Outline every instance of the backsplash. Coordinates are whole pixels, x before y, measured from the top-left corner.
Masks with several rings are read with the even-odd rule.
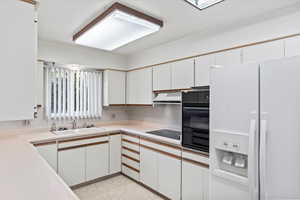
[[[25,121],[18,121],[4,122],[0,122],[0,130],[3,129],[8,129],[29,128],[49,128],[53,122],[50,120],[45,119],[44,114],[42,108],[38,113],[38,118],[34,120],[30,121],[30,123],[26,125]],[[103,111],[101,119],[95,119],[85,120],[87,119],[78,120],[78,125],[81,126],[85,121],[89,124],[97,123],[101,122],[120,121],[124,121],[128,120],[128,116],[126,110],[126,108],[103,108]],[[59,121],[55,121],[58,127],[59,126],[71,126],[71,120],[61,120]]]
[[[147,121],[156,123],[163,124],[171,128],[181,130],[181,118],[182,120],[181,111],[181,105],[175,104],[177,105],[165,104],[167,105],[160,104],[162,105],[154,105],[154,107],[137,107],[129,108],[127,111],[129,120]]]
[[[131,120],[140,121],[144,121],[162,124],[170,128],[180,130],[181,128],[181,105],[155,105],[152,107],[115,107],[103,108],[103,113],[101,119],[95,119],[87,120],[83,119],[78,121],[78,125],[80,126],[86,122],[89,124],[92,124],[102,122],[124,121]],[[50,128],[52,121],[45,119],[44,114],[42,108],[38,113],[38,118],[29,122],[31,123],[25,125],[25,121],[0,122],[0,130],[7,129],[32,128]],[[71,120],[62,120],[58,121],[55,121],[58,127],[63,126],[71,126]]]

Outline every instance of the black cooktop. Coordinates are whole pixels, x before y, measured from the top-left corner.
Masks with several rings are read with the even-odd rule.
[[[162,130],[151,131],[147,132],[147,133],[155,135],[169,138],[173,139],[180,140],[181,133],[180,131],[176,131],[167,129],[160,129]]]

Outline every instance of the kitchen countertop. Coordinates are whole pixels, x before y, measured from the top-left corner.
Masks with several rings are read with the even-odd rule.
[[[0,156],[2,161],[0,167],[0,178],[1,191],[0,195],[1,199],[18,200],[68,200],[78,200],[78,198],[72,191],[48,164],[39,154],[31,143],[32,142],[39,142],[72,137],[78,137],[92,134],[61,135],[56,135],[44,129],[20,129],[18,130],[0,131]],[[180,145],[180,141],[147,134],[146,132],[165,128],[169,128],[161,125],[143,122],[124,122],[120,123],[100,124],[96,127],[102,127],[106,130],[96,135],[121,131],[146,137],[150,137],[167,143],[171,143],[175,145]]]

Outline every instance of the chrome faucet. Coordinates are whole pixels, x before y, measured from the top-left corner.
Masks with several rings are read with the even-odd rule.
[[[75,118],[72,122],[72,129],[77,129],[77,122]]]

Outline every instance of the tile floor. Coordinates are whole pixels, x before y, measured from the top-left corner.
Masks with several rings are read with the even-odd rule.
[[[93,184],[73,190],[81,200],[163,200],[162,198],[153,193],[131,180],[124,176],[120,175],[94,184]]]

